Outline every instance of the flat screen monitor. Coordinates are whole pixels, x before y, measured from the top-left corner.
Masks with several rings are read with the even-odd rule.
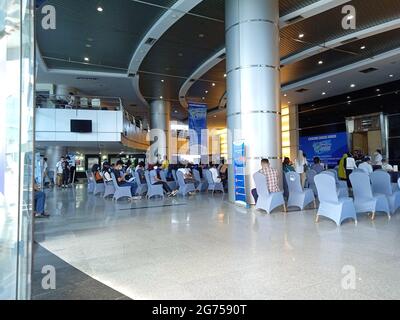
[[[71,120],[71,132],[84,133],[91,133],[92,131],[92,120]]]

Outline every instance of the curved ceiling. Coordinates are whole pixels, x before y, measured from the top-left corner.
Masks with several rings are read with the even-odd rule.
[[[52,82],[52,76],[59,71],[57,82],[63,82],[62,70],[77,70],[91,74],[98,72],[114,75],[118,80],[114,88],[137,113],[146,109],[142,96],[148,101],[161,98],[172,101],[172,116],[178,119],[184,119],[187,113],[182,106],[187,99],[206,103],[213,110],[224,104],[223,98],[226,91],[224,57],[218,54],[224,52],[225,40],[225,0],[186,1],[186,10],[175,10],[176,6],[181,5],[186,0],[102,0],[70,1],[48,0],[43,3],[55,5],[57,12],[57,30],[43,31],[38,18],[37,37],[38,45],[44,62],[48,69],[42,72],[42,78]],[[318,82],[320,76],[326,85],[326,76],[335,77],[329,73],[338,70],[345,72],[346,67],[362,62],[364,66],[385,61],[377,59],[386,53],[400,48],[400,23],[399,19],[400,1],[395,0],[280,0],[281,38],[280,50],[283,67],[281,72],[282,86],[288,96],[282,98],[284,102],[298,103],[308,99],[319,99],[323,89],[328,94],[338,93],[334,86],[326,88]],[[170,14],[176,13],[178,17],[166,27],[142,55],[139,65],[135,67],[135,57],[140,54],[143,44],[159,22]],[[345,3],[355,6],[357,14],[357,30],[344,30],[341,26],[343,16],[341,9]],[[355,72],[351,81],[360,82],[368,75]],[[388,81],[387,69],[381,64],[382,74],[379,81]],[[138,74],[136,85],[139,90],[135,93],[132,73]],[[130,86],[120,85],[123,77]],[[303,93],[295,92],[305,86]],[[112,81],[108,80],[107,85],[113,86]],[[102,12],[97,11],[98,6],[103,8]],[[90,87],[93,94],[97,89]],[[97,92],[105,90],[98,87]],[[345,85],[340,90],[347,90]],[[305,35],[300,39],[299,34]]]

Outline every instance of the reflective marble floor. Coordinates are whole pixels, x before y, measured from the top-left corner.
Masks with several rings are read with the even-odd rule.
[[[400,299],[400,212],[389,221],[385,215],[378,215],[374,223],[365,215],[360,215],[357,227],[350,221],[337,228],[333,222],[321,218],[319,224],[315,224],[315,210],[290,212],[286,215],[278,211],[270,215],[251,209],[239,208],[227,202],[226,195],[199,195],[188,198],[179,197],[174,199],[114,203],[88,194],[83,185],[78,185],[76,189],[48,191],[47,211],[52,215],[50,219],[38,219],[35,226],[35,240],[42,246],[75,268],[116,291],[133,299],[332,299]]]

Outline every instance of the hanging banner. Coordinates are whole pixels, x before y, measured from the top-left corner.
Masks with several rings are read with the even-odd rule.
[[[233,143],[233,156],[234,168],[235,190],[235,202],[238,204],[247,206],[246,196],[245,173],[246,158],[245,153],[245,145],[243,142]]]
[[[188,108],[189,114],[189,121],[190,151],[191,155],[203,155],[204,153],[208,155],[208,135],[204,134],[203,130],[207,130],[207,105],[190,103]]]

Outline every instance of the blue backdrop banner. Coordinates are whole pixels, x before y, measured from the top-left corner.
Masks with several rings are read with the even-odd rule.
[[[322,163],[330,165],[337,165],[338,161],[342,158],[343,154],[348,152],[347,132],[340,132],[338,133],[328,134],[316,136],[312,136],[300,137],[300,148],[306,155],[309,162],[311,162],[314,157],[319,157]]]
[[[202,138],[202,130],[207,129],[207,106],[203,104],[199,104],[189,103],[189,119],[190,141],[190,146],[200,145],[199,146],[207,147],[207,136]]]
[[[246,197],[245,176],[245,166],[246,162],[245,153],[245,143],[233,143],[233,154],[234,168],[235,190],[235,202],[239,204],[247,205]]]

